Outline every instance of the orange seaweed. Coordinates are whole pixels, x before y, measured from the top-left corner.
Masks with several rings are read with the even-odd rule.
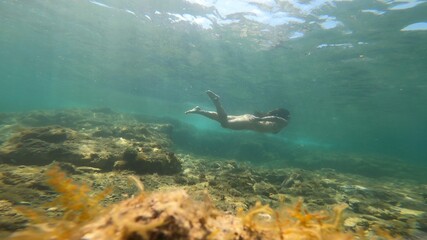
[[[40,212],[32,209],[20,207],[17,209],[31,220],[32,224],[29,228],[15,233],[9,238],[14,240],[41,239],[71,239],[72,237],[83,224],[97,217],[104,208],[100,203],[104,198],[110,194],[111,189],[107,189],[99,193],[93,195],[89,194],[90,188],[85,184],[77,184],[63,172],[60,169],[57,165],[55,165],[46,171],[48,185],[52,187],[59,195],[50,205],[57,207],[64,211],[63,217],[57,218],[47,217]]]
[[[342,232],[340,228],[342,217],[342,213],[346,206],[344,205],[337,206],[334,210],[335,214],[327,214],[324,212],[311,213],[304,209],[302,200],[299,200],[292,209],[283,206],[276,210],[267,205],[263,205],[259,202],[246,213],[239,212],[243,225],[251,232],[253,236],[257,236],[263,238],[267,236],[270,239],[279,239],[283,240],[296,239],[307,240],[316,239],[354,239],[354,234]]]
[[[80,223],[93,219],[103,208],[99,203],[108,196],[112,192],[109,188],[99,193],[91,195],[89,186],[85,184],[77,185],[79,184],[74,183],[72,179],[67,177],[65,173],[61,171],[59,167],[55,165],[46,172],[48,178],[47,181],[48,185],[52,187],[60,195],[50,204],[64,209],[64,215],[63,219],[75,222]]]

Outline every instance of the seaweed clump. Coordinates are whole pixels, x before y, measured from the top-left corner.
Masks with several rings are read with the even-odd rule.
[[[343,211],[347,206],[345,205],[339,205],[334,208],[335,214],[331,215],[324,212],[311,213],[304,209],[301,198],[296,204],[294,208],[288,208],[283,204],[279,209],[275,210],[268,205],[262,205],[259,201],[246,213],[240,212],[243,224],[249,233],[252,239],[278,239],[282,240],[295,239],[305,240],[314,239],[318,240],[325,239],[331,240],[336,239],[345,240],[354,238],[353,234],[343,232],[341,228],[341,223]]]
[[[237,216],[226,214],[215,208],[206,193],[205,201],[195,201],[183,190],[148,193],[143,190],[143,185],[136,177],[132,178],[141,191],[139,195],[106,208],[101,206],[100,201],[108,195],[109,191],[105,191],[92,196],[87,185],[75,185],[57,166],[47,172],[49,178],[48,182],[60,195],[53,203],[65,210],[62,219],[40,217],[40,214],[29,211],[31,219],[38,222],[27,229],[13,234],[9,239],[83,239],[87,240],[104,239],[118,240],[169,239],[271,239],[290,240],[355,239],[356,235],[352,233],[345,233],[341,228],[341,223],[344,206],[335,207],[335,214],[330,214],[326,212],[311,213],[303,209],[302,201],[298,202],[293,208],[281,207],[275,210],[268,206],[258,203],[246,212],[240,210]]]
[[[65,173],[56,165],[47,170],[47,184],[55,190],[59,195],[55,200],[47,205],[57,208],[63,212],[62,217],[58,218],[54,217],[49,217],[38,211],[24,207],[17,207],[17,209],[30,219],[34,224],[27,228],[12,235],[9,239],[72,239],[75,235],[77,229],[98,216],[105,208],[99,203],[110,194],[111,189],[107,189],[97,194],[90,194],[91,188],[87,185],[74,183],[72,179],[67,177]]]

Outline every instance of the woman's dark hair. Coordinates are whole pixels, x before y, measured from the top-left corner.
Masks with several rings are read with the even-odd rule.
[[[260,112],[256,112],[253,114],[257,117],[259,117],[274,116],[283,118],[287,120],[290,118],[290,112],[286,109],[282,108],[279,108],[275,109],[265,113]]]

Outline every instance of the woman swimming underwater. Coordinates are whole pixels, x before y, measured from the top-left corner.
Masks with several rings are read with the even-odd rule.
[[[198,114],[206,117],[216,121],[220,123],[222,127],[235,130],[250,130],[258,132],[269,133],[276,133],[280,132],[283,128],[287,126],[290,116],[290,112],[283,108],[276,109],[266,113],[261,113],[238,115],[227,115],[220,102],[220,97],[212,91],[208,90],[206,92],[215,106],[216,108],[216,112],[203,110],[198,106],[185,112],[187,114]]]

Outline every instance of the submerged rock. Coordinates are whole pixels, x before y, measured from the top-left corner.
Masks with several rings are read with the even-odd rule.
[[[262,182],[258,182],[253,185],[253,189],[255,193],[260,195],[269,196],[272,194],[276,194],[277,192],[276,188],[272,184],[261,181]]]
[[[50,163],[55,160],[68,161],[75,161],[83,158],[81,152],[79,152],[79,145],[77,141],[87,140],[85,137],[80,135],[74,130],[57,126],[52,126],[48,127],[43,127],[27,128],[17,133],[2,145],[0,151],[0,161],[5,163],[22,164],[45,165]]]
[[[4,200],[0,200],[0,230],[15,231],[24,227],[27,223],[28,222],[26,218],[21,215],[16,209],[14,209],[12,204],[8,201]]]
[[[171,131],[171,126],[167,124],[149,124],[141,123],[129,116],[118,115],[109,110],[102,110],[86,111],[34,112],[16,116],[14,124],[22,127],[9,128],[12,132],[9,138],[4,139],[0,147],[0,163],[35,165],[46,165],[54,161],[71,163],[77,166],[85,166],[98,168],[104,171],[129,169],[141,173],[150,173],[169,174],[181,171],[181,163],[169,149],[171,142],[169,135]]]
[[[128,168],[133,170],[139,173],[148,173],[171,174],[176,173],[181,171],[181,164],[177,157],[176,157],[174,153],[155,148],[153,151],[147,152],[140,152],[134,151],[130,152],[129,149],[125,150],[124,155],[123,153],[124,165]]]

